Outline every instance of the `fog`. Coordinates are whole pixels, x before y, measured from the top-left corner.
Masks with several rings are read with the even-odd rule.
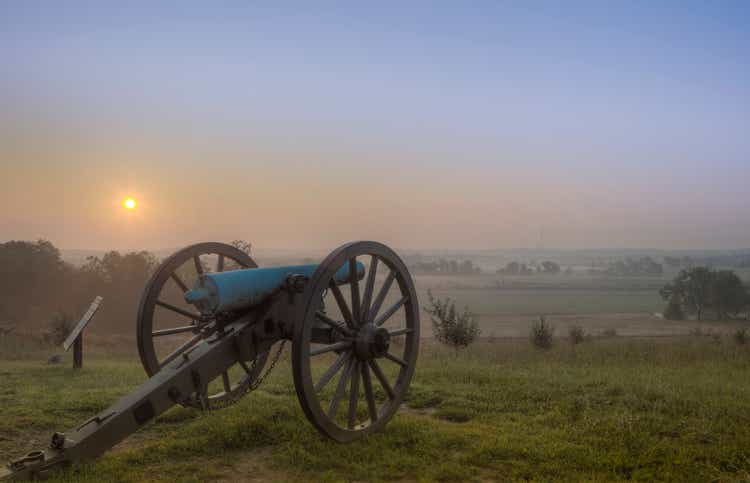
[[[750,246],[750,226],[746,222],[749,163],[747,66],[741,47],[749,40],[736,12],[613,7],[573,6],[569,12],[488,5],[478,10],[384,6],[378,9],[339,8],[320,13],[303,9],[227,8],[208,11],[188,4],[179,15],[136,5],[114,11],[72,4],[64,9],[7,7],[0,17],[0,103],[0,240],[45,238],[66,249],[163,249],[202,240],[248,239],[261,249],[324,250],[351,239],[376,239],[404,249],[591,248],[729,249]],[[121,202],[130,195],[140,202],[137,210],[127,213]],[[710,19],[721,19],[721,30]]]

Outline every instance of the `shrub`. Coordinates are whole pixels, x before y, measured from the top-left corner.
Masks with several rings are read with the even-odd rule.
[[[554,327],[547,321],[545,316],[540,316],[537,321],[532,324],[530,337],[533,345],[538,348],[547,350],[552,347],[552,340],[554,333]]]
[[[572,345],[576,345],[585,341],[586,335],[585,330],[579,325],[573,325],[569,327],[568,332],[569,339]]]
[[[737,343],[741,345],[743,345],[747,344],[750,335],[747,328],[742,328],[737,330],[734,334],[734,338]]]
[[[457,353],[460,348],[469,346],[481,333],[476,316],[469,311],[467,306],[461,314],[456,311],[455,304],[450,298],[441,299],[434,297],[430,290],[428,290],[429,306],[423,308],[431,317],[435,338],[442,343],[451,346]]]

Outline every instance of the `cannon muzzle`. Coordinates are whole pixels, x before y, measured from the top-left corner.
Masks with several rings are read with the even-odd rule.
[[[289,278],[299,276],[309,279],[317,268],[318,264],[265,268],[247,269],[216,273],[207,273],[200,276],[193,289],[185,293],[185,301],[197,307],[202,314],[207,315],[250,308],[262,302],[281,288]],[[349,265],[345,264],[334,274],[334,279],[337,285],[350,283]],[[358,281],[364,277],[365,267],[361,262],[357,262],[356,275]]]

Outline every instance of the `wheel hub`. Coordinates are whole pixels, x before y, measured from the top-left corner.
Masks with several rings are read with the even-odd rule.
[[[370,323],[362,326],[357,333],[354,345],[356,355],[359,359],[364,360],[383,357],[388,352],[390,344],[390,333],[384,328],[378,327]]]

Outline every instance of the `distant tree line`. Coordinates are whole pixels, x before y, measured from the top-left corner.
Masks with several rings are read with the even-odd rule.
[[[750,318],[750,291],[736,273],[730,270],[714,270],[707,267],[694,267],[681,270],[672,282],[666,284],[660,291],[661,298],[668,303],[664,313],[665,317],[672,320],[681,320],[690,315],[695,315],[697,319],[701,321],[707,309],[714,311],[716,318],[722,320],[739,318],[744,314],[744,318]]]
[[[50,241],[40,240],[35,242],[23,241],[9,241],[0,245],[0,323],[12,324],[21,329],[49,328],[54,319],[79,317],[96,295],[104,296],[104,303],[95,323],[95,328],[124,333],[133,331],[140,296],[147,281],[157,264],[157,259],[149,252],[141,251],[122,254],[112,250],[101,257],[88,257],[85,264],[78,267],[63,261],[59,250]]]
[[[655,261],[649,255],[638,259],[627,258],[624,260],[618,260],[609,264],[604,274],[616,276],[640,276],[644,275],[651,276],[657,276],[663,274],[663,266]]]
[[[470,260],[442,259],[435,261],[420,261],[412,263],[408,268],[415,273],[442,274],[476,274],[481,273],[481,269]]]
[[[697,266],[718,267],[725,267],[746,268],[750,267],[750,253],[746,250],[729,253],[721,253],[709,255],[704,255],[684,256],[680,257],[676,256],[664,256],[663,259],[665,265],[672,268],[692,268]]]
[[[668,256],[664,256],[663,259],[664,264],[672,268],[690,268],[696,265],[695,261],[691,257],[687,256],[678,257]]]
[[[552,275],[560,273],[561,269],[560,265],[552,261],[543,261],[538,264],[528,264],[515,261],[511,261],[504,267],[497,270],[497,274],[508,275],[531,275],[535,273]],[[566,269],[566,275],[572,272]]]

